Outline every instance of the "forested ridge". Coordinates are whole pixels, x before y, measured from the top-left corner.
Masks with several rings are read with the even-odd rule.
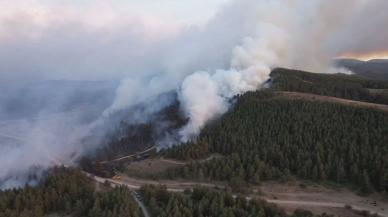
[[[263,201],[254,199],[249,201],[242,197],[235,198],[230,194],[223,192],[218,192],[203,188],[196,188],[191,191],[186,191],[184,194],[180,193],[173,193],[167,192],[165,187],[157,186],[145,186],[140,190],[144,198],[144,200],[152,215],[156,217],[203,217],[207,216],[228,217],[308,217],[330,217],[326,214],[315,216],[310,212],[302,210],[296,210],[293,215],[288,215],[281,209],[274,205],[269,204]]]
[[[222,153],[224,157],[201,163],[192,163],[177,170],[171,170],[166,174],[170,177],[199,178],[238,182],[258,183],[263,180],[272,179],[286,179],[291,175],[304,179],[309,179],[319,181],[326,180],[346,184],[353,184],[359,186],[365,193],[374,190],[388,192],[388,113],[370,108],[357,107],[327,102],[317,102],[279,97],[271,90],[246,93],[237,97],[234,108],[218,120],[209,124],[201,133],[197,142],[178,146],[167,151],[167,156],[185,160],[202,158],[214,153]]]
[[[333,74],[325,74],[311,73],[302,71],[283,69],[274,69],[271,74],[272,80],[272,90],[291,91],[309,93],[320,95],[324,95],[353,100],[384,104],[388,104],[388,80],[376,80],[368,79],[355,75]]]
[[[130,191],[123,187],[111,189],[107,187],[106,189],[100,191],[96,191],[94,182],[88,178],[81,172],[77,170],[61,168],[57,168],[52,170],[46,179],[44,179],[37,187],[31,187],[27,186],[22,189],[13,189],[4,191],[0,191],[0,217],[42,217],[51,214],[59,214],[64,216],[79,217],[141,217],[142,213],[131,195]]]

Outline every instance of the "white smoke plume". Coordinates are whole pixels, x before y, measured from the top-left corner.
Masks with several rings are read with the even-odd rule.
[[[83,147],[80,142],[96,124],[102,123],[114,113],[143,104],[147,104],[147,111],[136,116],[136,120],[159,111],[168,101],[157,104],[150,103],[161,94],[170,91],[177,91],[183,114],[189,118],[188,124],[179,131],[179,142],[191,141],[209,121],[218,117],[228,110],[232,96],[261,88],[274,67],[287,67],[320,72],[330,72],[330,60],[344,53],[358,53],[388,50],[387,12],[388,6],[386,0],[236,0],[226,4],[208,23],[197,26],[184,26],[145,16],[132,16],[117,11],[105,1],[97,1],[95,6],[81,8],[70,4],[65,7],[43,6],[38,0],[20,1],[0,1],[0,6],[5,12],[0,14],[0,85],[5,89],[0,98],[0,116],[2,120],[0,133],[9,132],[12,126],[7,121],[12,118],[13,105],[23,105],[40,104],[33,108],[39,116],[39,122],[27,115],[26,122],[18,125],[16,132],[29,141],[9,145],[5,138],[0,143],[0,158],[5,162],[0,170],[0,181],[23,173],[33,166],[49,167],[56,164],[50,157],[63,159],[68,164],[90,147]],[[48,101],[39,101],[44,94],[28,99],[21,94],[15,94],[14,89],[22,88],[26,83],[60,79],[65,80],[95,80],[121,81],[112,99],[100,104],[92,117],[85,118],[90,112],[83,110],[73,117],[67,108],[56,121],[44,119],[48,114],[62,112],[59,108],[72,103],[75,98],[94,108],[93,101],[101,97],[97,95],[83,98],[83,94],[74,95],[63,89],[61,96]],[[13,186],[10,179],[5,187]],[[17,102],[7,99],[13,95]],[[114,89],[117,85],[112,85],[107,91]],[[45,92],[53,92],[49,87]]]
[[[245,36],[241,45],[237,46],[234,50],[229,70],[221,70],[202,72],[197,72],[187,77],[182,84],[180,99],[186,114],[190,118],[190,122],[180,132],[183,142],[195,138],[206,123],[227,111],[229,100],[235,95],[261,88],[268,77],[272,68],[281,66],[317,72],[336,73],[340,72],[350,74],[349,70],[343,69],[336,69],[332,67],[330,61],[340,53],[351,48],[359,49],[358,46],[351,46],[346,49],[341,49],[330,47],[331,44],[338,44],[344,41],[346,46],[349,42],[375,50],[379,47],[372,48],[377,42],[372,40],[366,45],[351,39],[352,32],[357,31],[358,35],[366,35],[359,31],[358,26],[354,26],[354,22],[358,20],[358,24],[364,22],[368,23],[368,28],[373,29],[374,33],[378,34],[375,28],[379,28],[388,23],[383,8],[388,9],[388,4],[383,1],[368,1],[358,0],[350,2],[346,0],[335,1],[323,1],[317,0],[307,1],[301,0],[275,1],[241,1],[252,9],[243,11],[255,13],[252,17],[257,21],[251,27],[255,30],[252,35]],[[386,40],[379,35],[377,44],[387,49]],[[377,13],[377,18],[368,17],[372,12]],[[338,34],[345,37],[341,39]],[[388,32],[382,35],[387,36]]]
[[[281,62],[282,57],[285,52],[284,48],[286,47],[288,37],[281,29],[277,29],[276,26],[263,26],[259,27],[260,32],[257,33],[257,37],[251,37],[245,38],[241,46],[237,46],[234,50],[233,57],[231,63],[231,69],[227,70],[218,70],[214,72],[204,71],[197,72],[189,76],[184,80],[180,90],[180,100],[186,115],[191,118],[188,124],[180,132],[182,141],[186,142],[196,136],[207,122],[221,115],[227,111],[229,106],[229,101],[232,97],[242,93],[260,88],[268,78],[272,67]]]

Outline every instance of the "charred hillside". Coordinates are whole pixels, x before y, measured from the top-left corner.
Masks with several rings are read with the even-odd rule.
[[[156,111],[150,115],[146,105],[140,105],[136,108],[130,111],[122,111],[109,118],[111,123],[107,124],[114,127],[98,142],[100,147],[79,160],[82,168],[88,171],[107,177],[112,176],[114,170],[120,163],[118,159],[124,158],[146,150],[150,150],[154,146],[153,153],[160,146],[168,145],[172,143],[176,143],[178,140],[176,131],[185,125],[187,121],[181,113],[179,103],[177,99],[176,93],[168,93],[159,97],[159,100],[167,102],[161,106],[161,109]],[[93,138],[85,142],[94,143]],[[167,97],[169,100],[162,99]],[[132,160],[130,158],[123,160]]]

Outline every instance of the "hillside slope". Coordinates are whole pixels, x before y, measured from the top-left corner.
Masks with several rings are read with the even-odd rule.
[[[272,89],[282,91],[300,92],[321,95],[330,96],[347,99],[382,104],[388,104],[388,81],[367,79],[356,75],[332,74],[322,74],[305,72],[303,71],[282,69],[280,68],[275,70],[271,73],[272,81]]]
[[[236,98],[236,103],[233,109],[221,118],[207,126],[200,135],[197,142],[178,146],[168,151],[168,156],[180,159],[194,159],[201,158],[213,153],[221,153],[225,157],[214,159],[208,162],[188,165],[179,170],[169,171],[169,177],[206,178],[243,183],[243,182],[254,183],[270,179],[287,179],[292,176],[319,181],[327,180],[339,183],[348,183],[359,186],[365,193],[374,190],[388,192],[388,113],[385,105],[365,103],[354,101],[362,96],[365,101],[378,101],[386,98],[373,98],[372,94],[362,91],[372,87],[385,88],[386,82],[373,81],[351,76],[313,74],[304,72],[281,69],[274,71],[273,90],[250,92]],[[300,91],[301,93],[278,92],[280,91]],[[358,95],[354,93],[367,93],[364,95]],[[326,97],[333,95],[338,97]]]
[[[352,59],[340,59],[336,60],[337,65],[343,67],[347,68],[357,74],[374,79],[388,79],[388,60],[382,60],[376,59],[378,60],[363,61]]]

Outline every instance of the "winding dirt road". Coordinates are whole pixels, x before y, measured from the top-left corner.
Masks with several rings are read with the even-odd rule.
[[[347,201],[346,196],[340,203],[341,198],[337,198],[330,201],[324,197],[320,197],[316,195],[314,196],[323,201],[315,201],[312,199],[305,199],[307,200],[299,199],[275,199],[271,198],[271,191],[268,195],[265,191],[262,195],[246,196],[246,199],[250,200],[254,198],[261,199],[271,203],[279,205],[281,207],[289,206],[305,208],[314,207],[318,207],[330,209],[331,208],[336,208],[346,210],[345,206],[346,207],[352,206],[350,211],[367,211],[373,214],[375,213],[382,217],[388,217],[388,205],[386,210],[381,210],[381,206],[384,207],[386,202],[378,207],[374,207],[366,205],[360,205],[357,203],[352,204],[352,201]],[[166,186],[167,190],[171,192],[182,192],[186,189],[191,189],[199,186],[211,188],[217,188],[222,189],[226,187],[221,184],[199,182],[175,181],[166,180],[162,180],[158,181],[133,178],[128,177],[124,177],[120,180],[109,179],[105,178],[97,177],[93,175],[85,173],[99,183],[103,183],[107,182],[114,186],[124,186],[132,190],[136,190],[140,189],[144,185],[162,185]],[[298,195],[298,193],[289,193],[286,195]],[[302,193],[308,196],[316,194]],[[278,196],[282,194],[279,192]]]

